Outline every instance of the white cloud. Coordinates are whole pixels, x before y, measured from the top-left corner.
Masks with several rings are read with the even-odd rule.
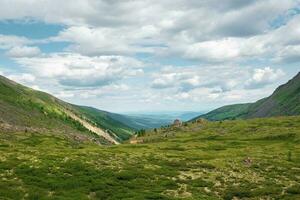
[[[223,13],[223,15],[216,21],[214,25],[213,32],[223,36],[245,37],[250,36],[262,34],[270,30],[270,21],[274,20],[275,17],[280,14],[284,14],[287,11],[292,7],[296,5],[295,1],[291,0],[287,0],[284,4],[271,0],[265,0],[263,1],[254,1],[246,6],[240,9],[235,9],[228,12]]]
[[[26,73],[22,73],[24,74],[18,74],[8,75],[8,78],[13,80],[19,83],[24,83],[22,84],[31,83],[35,82],[36,78],[34,75]]]
[[[139,27],[128,27],[124,26],[116,28],[117,27],[99,27],[77,26],[72,26],[60,32],[59,35],[50,39],[52,41],[65,41],[73,43],[73,44],[69,46],[68,50],[78,52],[85,55],[116,54],[131,54],[137,52],[149,52],[153,53],[157,43],[160,43],[159,40],[155,40],[152,38],[159,38],[159,31],[157,27],[150,25],[146,25]],[[148,44],[149,46],[144,46]],[[150,46],[154,45],[154,47]]]
[[[140,74],[143,66],[143,63],[133,58],[121,56],[106,56],[90,57],[74,54],[64,53],[66,54],[52,54],[48,56],[37,57],[27,58],[29,57],[15,59],[16,61],[37,76],[53,79],[57,80],[61,85],[77,87],[94,87],[108,85],[130,76],[135,75],[135,76]]]
[[[152,88],[157,89],[175,88],[180,91],[189,91],[198,88],[212,88],[215,90],[219,90],[219,92],[225,92],[231,90],[241,83],[246,76],[248,75],[248,71],[243,70],[239,67],[229,66],[220,66],[204,66],[200,67],[196,66],[176,67],[172,67],[166,68],[157,73],[153,74]]]
[[[217,66],[204,66],[200,67],[192,66],[187,67],[169,67],[153,75],[152,88],[158,93],[167,97],[161,97],[158,99],[173,99],[173,101],[182,100],[193,102],[200,102],[204,104],[217,103],[222,105],[227,104],[231,104],[235,102],[248,102],[260,98],[267,96],[276,86],[281,81],[285,74],[280,68],[276,70],[269,67],[254,70],[250,67]],[[262,94],[265,92],[264,96]]]
[[[32,89],[41,91],[41,88],[37,85],[32,85],[31,87]]]
[[[1,35],[0,33],[0,49],[7,49],[12,48],[16,46],[24,45],[30,43],[30,40],[24,37],[20,37],[12,35]]]
[[[112,96],[120,95],[121,93],[125,93],[131,88],[127,85],[125,84],[113,84],[111,85],[107,85],[100,88],[92,89],[87,89],[76,91],[75,92],[77,96],[87,99],[88,98],[97,98],[105,96],[105,97]]]
[[[229,39],[223,39],[225,40],[217,41],[207,41],[199,43],[192,44],[188,46],[186,50],[185,49],[184,57],[194,59],[201,59],[210,60],[221,61],[236,58],[240,55],[239,47],[240,45],[237,40]]]
[[[39,48],[38,47],[26,46],[18,46],[11,48],[6,54],[10,57],[18,58],[23,57],[32,57],[37,56],[42,53],[41,52]]]
[[[56,96],[58,98],[64,99],[67,98],[72,98],[76,95],[71,91],[61,91],[53,95]]]
[[[278,63],[287,64],[300,62],[299,56],[300,34],[300,15],[290,14],[300,0],[287,0],[283,3],[279,1],[269,0],[260,1],[256,0],[228,0],[222,3],[218,0],[168,0],[118,1],[96,0],[68,0],[63,2],[59,0],[30,0],[30,3],[20,0],[1,0],[0,5],[0,20],[21,19],[22,22],[29,20],[62,25],[63,29],[54,37],[35,40],[22,37],[0,35],[0,49],[4,49],[11,58],[23,67],[22,70],[36,76],[41,88],[47,88],[59,97],[84,100],[95,99],[90,104],[106,101],[106,105],[127,103],[135,108],[135,102],[140,98],[142,108],[148,101],[148,106],[161,101],[167,101],[184,107],[188,105],[188,101],[203,102],[203,106],[216,102],[223,104],[266,96],[266,88],[271,88],[272,83],[276,84],[282,75],[276,68]],[[54,44],[63,41],[68,42],[69,46],[61,50],[69,53],[58,53],[44,54],[37,48],[41,42]],[[156,64],[165,62],[184,66],[161,69],[163,64]],[[153,68],[143,68],[144,64],[136,58],[153,64]],[[255,71],[251,70],[262,66],[273,66]],[[289,69],[284,71],[291,71],[288,65],[282,65]],[[280,22],[283,17],[285,22]]]
[[[237,53],[236,44],[229,41],[223,40],[224,38],[245,37],[253,36],[265,33],[271,31],[269,22],[279,15],[283,15],[291,8],[296,5],[298,1],[292,0],[286,0],[284,4],[270,0],[262,1],[248,1],[246,3],[239,1],[228,1],[221,6],[215,1],[191,1],[187,2],[183,0],[149,1],[151,0],[139,1],[108,1],[100,0],[78,1],[66,1],[63,3],[57,0],[50,0],[41,2],[37,0],[32,0],[30,4],[17,0],[5,0],[0,2],[0,19],[21,19],[25,17],[29,17],[46,22],[64,24],[68,26],[54,39],[73,42],[74,44],[69,48],[82,54],[88,54],[99,55],[99,53],[127,53],[139,51],[153,52],[154,50],[148,47],[152,45],[162,44],[167,46],[174,50],[186,49],[182,52],[189,54],[190,52],[192,58],[198,58],[199,53],[195,54],[190,48],[195,48],[199,50],[216,47],[221,49],[219,53],[215,51],[207,55],[219,58],[223,48],[230,48],[228,52],[225,52],[225,58],[233,58]],[[160,13],[156,16],[152,13]]]
[[[42,2],[37,0],[31,0],[30,4],[19,0],[2,0],[0,4],[0,19],[4,20],[11,19],[32,19],[39,20],[49,23],[56,23],[66,25],[64,29],[55,37],[47,41],[67,41],[73,43],[68,47],[69,51],[75,52],[85,55],[109,55],[142,53],[144,52],[161,55],[178,55],[187,59],[196,59],[208,62],[219,62],[250,57],[257,55],[263,55],[270,49],[276,57],[275,50],[282,48],[275,43],[282,43],[287,44],[291,42],[299,41],[299,16],[292,17],[285,28],[281,27],[276,31],[270,26],[271,22],[280,16],[284,17],[298,4],[299,0],[286,0],[284,4],[272,0],[258,1],[237,1],[229,0],[221,5],[216,0],[210,1],[193,1],[177,0],[155,1],[146,0],[142,1],[127,1],[81,0],[71,1],[47,0]],[[16,45],[9,45],[5,42],[6,49]],[[281,42],[275,38],[281,38]],[[159,15],[152,14],[159,13]]]
[[[252,77],[246,81],[246,88],[260,88],[268,84],[274,83],[274,82],[279,80],[284,74],[284,72],[280,69],[278,69],[276,70],[269,67],[266,67],[262,69],[254,69]]]
[[[300,62],[300,45],[289,45],[277,51],[277,55],[275,59],[274,57],[274,61],[284,63],[295,63]]]

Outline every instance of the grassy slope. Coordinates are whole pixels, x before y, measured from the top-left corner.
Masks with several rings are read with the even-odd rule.
[[[299,74],[292,79],[292,80],[276,89],[272,95],[268,98],[262,101],[260,101],[253,105],[253,108],[250,108],[251,110],[247,117],[267,117],[271,116],[290,115],[296,115],[300,114],[300,73],[297,73]]]
[[[226,106],[219,108],[199,117],[204,118],[211,120],[222,120],[226,119],[247,118],[266,117],[277,116],[283,116],[300,115],[300,73],[292,79],[292,80],[276,89],[273,94],[269,97],[260,100],[254,103],[250,104],[241,104]]]
[[[203,118],[208,119],[214,121],[226,119],[235,119],[243,116],[248,113],[249,108],[251,104],[236,104],[234,105],[230,105],[219,108],[201,116]],[[191,120],[192,121],[196,119],[200,117],[197,117]]]
[[[116,134],[119,138],[126,139],[130,137],[134,130],[123,124],[122,123],[106,117],[107,113],[99,110],[76,106],[64,102],[46,93],[36,91],[18,84],[5,78],[0,76],[0,114],[1,112],[0,120],[4,121],[10,124],[23,127],[44,128],[48,129],[53,128],[58,130],[64,127],[64,129],[70,129],[69,132],[72,132],[74,128],[79,131],[88,132],[84,127],[69,118],[64,114],[63,110],[67,109],[77,115],[97,124],[100,128],[107,129]],[[67,127],[71,125],[71,128]]]
[[[128,119],[124,116],[99,110],[91,107],[81,106],[75,106],[78,111],[86,116],[93,121],[97,123],[98,126],[104,128],[102,129],[107,129],[115,133],[117,133],[117,136],[123,140],[127,139],[133,135],[135,129],[130,127],[126,124],[126,125],[120,120],[121,121],[116,120],[113,116],[119,116],[125,119],[125,124]]]
[[[37,133],[18,133],[10,134],[0,131],[0,198],[5,199],[129,199],[231,199],[235,196],[240,198],[259,199],[300,199],[300,117],[283,117],[279,118],[243,120],[220,122],[190,123],[185,127],[162,129],[157,133],[151,133],[141,138],[146,143],[134,145],[126,144],[116,146],[102,147],[92,144],[84,144],[66,140],[59,135],[55,137]],[[248,157],[251,161],[250,165],[243,161]]]

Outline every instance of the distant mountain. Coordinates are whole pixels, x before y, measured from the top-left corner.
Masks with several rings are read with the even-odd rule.
[[[139,129],[147,129],[156,128],[167,125],[171,123],[176,119],[179,119],[183,121],[187,121],[201,114],[201,112],[185,111],[175,111],[171,112],[156,112],[139,114],[139,113],[125,115],[125,119],[123,114],[120,119],[120,117],[114,118],[117,120],[127,124],[129,126]],[[113,118],[117,116],[112,116]]]
[[[113,118],[114,114],[88,107],[73,105],[65,102],[46,93],[34,90],[30,88],[21,85],[2,76],[0,76],[0,130],[8,130],[19,131],[34,130],[38,132],[48,132],[63,133],[68,136],[72,135],[83,136],[94,140],[95,138],[104,143],[118,143],[130,137],[134,133],[135,129]]]
[[[254,103],[240,104],[225,106],[212,111],[206,114],[197,117],[194,119],[201,118],[205,118],[209,120],[220,120],[242,118],[240,119],[253,118],[267,117],[276,116],[285,116],[300,115],[300,71],[293,79],[289,81],[285,84],[277,88],[272,95],[266,98],[260,100]]]

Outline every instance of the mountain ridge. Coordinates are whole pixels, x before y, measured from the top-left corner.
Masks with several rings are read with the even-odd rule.
[[[199,118],[204,118],[209,120],[216,121],[230,119],[242,119],[257,118],[279,116],[285,116],[300,115],[300,72],[286,83],[276,88],[274,92],[268,97],[259,100],[253,103],[237,104],[229,105],[218,108],[214,110],[203,115],[201,115],[191,120],[191,121],[195,120]]]
[[[0,114],[1,112],[0,120],[1,124],[7,128],[20,127],[25,130],[32,129],[38,130],[38,129],[52,129],[58,132],[62,129],[67,132],[80,134],[81,131],[91,135],[89,132],[100,137],[108,143],[118,144],[123,140],[127,139],[134,133],[134,129],[112,119],[108,118],[93,118],[86,109],[86,107],[74,105],[63,101],[51,95],[41,91],[37,91],[13,81],[3,76],[0,76]],[[115,128],[111,129],[110,123],[114,124]],[[103,111],[97,110],[99,116]],[[49,124],[51,124],[50,128],[48,128]],[[122,138],[118,136],[122,134]]]

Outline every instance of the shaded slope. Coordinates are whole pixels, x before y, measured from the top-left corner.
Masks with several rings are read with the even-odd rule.
[[[246,117],[249,118],[258,117],[281,116],[299,115],[300,113],[300,73],[298,73],[294,78],[287,83],[277,88],[271,96],[267,98],[257,102],[250,107],[250,111]]]
[[[206,114],[199,116],[202,118],[203,118],[215,121],[225,119],[234,119],[238,117],[241,117],[247,114],[248,111],[251,104],[236,104],[234,105],[230,105],[221,107]],[[194,120],[200,117],[197,117],[192,120]]]
[[[225,106],[212,111],[204,115],[202,115],[194,119],[201,118],[205,118],[211,120],[220,120],[242,118],[242,119],[249,118],[265,117],[278,116],[285,116],[300,115],[300,73],[298,73],[293,79],[289,81],[285,84],[277,88],[272,95],[266,98],[260,100],[254,103],[244,104],[240,104]]]
[[[131,119],[129,119],[125,116],[105,111],[99,110],[95,108],[83,106],[75,106],[78,111],[83,114],[91,120],[96,123],[98,127],[102,127],[104,130],[108,130],[112,133],[117,133],[116,137],[117,137],[121,140],[125,140],[129,138],[133,133],[136,130],[135,127],[129,127],[131,126],[126,123]],[[124,121],[118,120],[113,116],[118,116],[118,119],[124,119]]]

